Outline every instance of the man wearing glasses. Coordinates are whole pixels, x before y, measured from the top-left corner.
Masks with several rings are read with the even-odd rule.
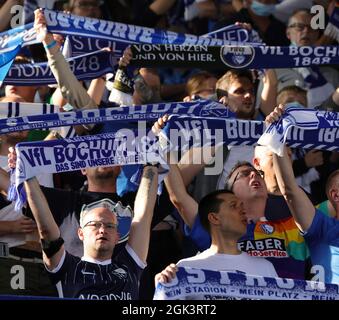
[[[119,239],[118,229],[118,219],[117,215],[123,208],[118,204],[114,204],[111,200],[105,199],[84,207],[81,213],[78,235],[83,244],[84,254],[82,258],[77,257],[72,255],[65,250],[59,230],[46,200],[35,177],[25,182],[28,201],[37,224],[43,250],[43,260],[53,282],[57,286],[59,297],[71,298],[105,300],[133,300],[138,299],[138,290],[141,273],[145,267],[149,244],[151,223],[156,199],[158,168],[150,164],[144,167],[143,174],[135,202],[134,215],[131,225],[128,242],[115,258],[112,258],[113,250]],[[12,153],[9,161],[11,167],[15,167],[15,157]]]
[[[338,71],[328,66],[323,66],[307,68],[305,65],[305,68],[287,69],[277,69],[278,86],[278,90],[280,90],[284,87],[290,85],[296,85],[301,87],[310,89],[307,94],[308,104],[309,107],[315,107],[320,105],[325,102],[329,97],[331,103],[331,95],[338,86],[339,84],[339,75]],[[307,9],[299,9],[289,19],[286,31],[287,38],[289,39],[292,46],[317,46],[320,38],[320,33],[319,29],[314,29],[311,24],[313,16]]]

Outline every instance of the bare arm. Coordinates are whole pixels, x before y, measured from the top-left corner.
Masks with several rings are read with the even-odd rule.
[[[62,97],[70,103],[74,108],[87,109],[97,108],[97,104],[91,98],[72,72],[68,63],[60,51],[58,43],[46,49],[47,58],[52,72],[59,86]],[[35,27],[38,33],[39,26],[46,26],[45,18],[41,10],[35,10]],[[52,45],[54,39],[52,33],[48,33],[43,40],[44,46]],[[78,134],[82,134],[88,129],[92,128],[93,124],[85,127],[83,126],[75,126],[75,129]]]
[[[288,155],[286,146],[282,158],[273,153],[273,165],[279,187],[279,188],[285,199],[296,222],[300,231],[307,231],[311,225],[315,214],[315,208],[305,193],[298,185],[295,179],[292,166],[292,162]],[[281,115],[283,111],[283,107],[278,107],[266,118],[266,122],[271,123],[278,119]]]
[[[142,261],[146,262],[148,252],[150,237],[150,229],[157,195],[158,175],[158,169],[153,166],[147,166],[143,169],[143,173],[135,201],[134,210],[134,216],[132,221],[128,243]]]
[[[274,69],[267,69],[266,71],[265,69],[265,74],[263,80],[263,89],[261,95],[260,110],[266,115],[270,114],[273,110],[276,104],[278,82],[275,71]]]
[[[198,213],[198,204],[188,193],[185,186],[180,172],[177,165],[173,164],[170,164],[170,170],[169,174],[165,177],[165,183],[172,203],[176,207],[184,221],[191,229]]]
[[[183,181],[185,186],[189,185],[197,174],[209,163],[210,163],[215,156],[215,147],[208,147],[202,148],[192,148],[186,152],[180,160],[178,166],[180,170]]]
[[[28,202],[31,209],[37,225],[40,238],[49,241],[57,240],[60,236],[60,232],[51,212],[46,199],[42,191],[36,178],[33,178],[25,182],[25,188],[27,195]],[[64,252],[64,246],[62,245],[58,252],[48,259],[44,252],[43,257],[44,262],[50,271],[57,267]]]

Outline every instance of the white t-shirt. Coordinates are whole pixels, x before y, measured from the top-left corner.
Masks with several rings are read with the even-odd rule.
[[[199,269],[205,269],[215,271],[224,271],[236,273],[245,273],[248,275],[256,275],[270,277],[278,277],[278,276],[271,262],[263,258],[253,257],[244,252],[242,252],[238,255],[220,254],[213,252],[210,248],[197,255],[189,258],[180,260],[177,264],[178,267],[189,267]],[[187,300],[199,300],[222,299],[232,299],[229,297],[218,297],[207,294],[206,295],[186,297]]]

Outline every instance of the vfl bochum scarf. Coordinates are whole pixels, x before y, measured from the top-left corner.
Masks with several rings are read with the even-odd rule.
[[[212,46],[201,45],[197,46],[185,45],[169,45],[135,44],[131,46],[133,54],[132,64],[138,66],[151,67],[170,66],[190,68],[200,68],[218,70],[222,70],[230,68],[243,69],[282,68],[289,68],[318,65],[339,64],[339,46],[319,46],[315,47],[307,46],[298,47],[292,46],[286,46],[286,47],[238,45]]]
[[[126,43],[122,43],[115,39],[107,39],[95,38],[84,36],[77,36],[67,36],[64,46],[64,52],[69,56],[76,56],[103,48],[108,47],[117,55],[121,56],[127,44]],[[223,44],[241,44],[248,43],[252,45],[259,45],[261,41],[254,30],[250,32],[238,26],[232,25],[201,36],[205,38],[219,39],[221,40]],[[196,44],[196,42],[189,39],[194,39],[191,35],[185,34],[184,36],[186,40],[181,44]],[[171,43],[171,38],[165,36],[162,42],[164,44]],[[130,33],[133,29],[126,25]],[[156,32],[161,33],[158,29]]]
[[[285,142],[289,139],[291,139],[289,145],[294,148],[301,146],[306,149],[310,149],[314,148],[332,151],[339,149],[339,113],[335,112],[318,111],[297,107],[293,107],[293,102],[285,111],[281,118],[276,122],[272,124],[267,128],[262,136],[258,141],[258,144],[269,147],[272,151],[282,157]],[[299,136],[299,139],[294,139],[301,133],[306,134],[312,131],[316,133],[312,138],[301,143],[303,136]],[[304,131],[296,132],[292,132],[292,130],[297,127]]]
[[[339,4],[337,0],[336,3],[336,4],[332,13],[330,17],[329,22],[326,27],[324,34],[334,39],[339,42]]]
[[[12,117],[0,119],[0,132],[1,134],[26,130],[79,125],[95,123],[100,123],[108,121],[126,122],[145,120],[153,122],[165,114],[188,115],[192,117],[207,117],[231,118],[235,115],[222,104],[213,101],[203,100],[189,102],[165,103],[134,106],[93,109],[45,114],[42,113],[47,113],[47,108],[52,108],[54,107],[46,104],[4,103],[4,105],[2,117],[12,114]],[[35,106],[30,114],[29,105]],[[17,114],[22,116],[12,118]],[[28,108],[24,108],[27,104]],[[0,111],[0,118],[1,118],[1,109]]]
[[[91,80],[102,76],[113,71],[118,59],[113,56],[112,52],[102,50],[73,58],[67,59],[70,65],[72,71],[78,80]],[[55,78],[48,64],[46,63],[38,63],[34,64],[13,64],[4,81],[5,84],[10,84],[20,86],[33,86],[40,85],[55,84],[56,82]]]
[[[144,164],[148,162],[155,162],[164,163],[157,150],[156,143],[157,142],[151,130],[148,133],[149,140],[145,140],[146,133],[145,129],[141,134],[128,129],[122,129],[117,132],[91,136],[76,137],[67,139],[38,142],[32,142],[20,143],[16,145],[17,162],[15,174],[12,174],[11,181],[12,185],[8,193],[8,199],[12,201],[16,201],[15,207],[20,209],[26,200],[23,187],[23,182],[41,173],[51,173],[73,171],[88,167],[100,167],[133,164]],[[15,189],[12,183],[15,182]]]
[[[204,296],[224,298],[231,297],[241,299],[286,300],[339,300],[339,290],[338,285],[332,284],[326,284],[319,282],[279,278],[265,277],[248,275],[241,273],[234,273],[223,271],[214,271],[199,269],[179,267],[175,277],[170,283],[164,284],[159,283],[154,294],[154,300],[180,300],[191,299],[195,297],[199,299]]]
[[[74,15],[48,10],[44,10],[48,30],[53,33],[57,33],[67,35],[72,35],[89,37],[93,37],[97,39],[104,39],[111,40],[128,45],[134,43],[163,44],[179,44],[202,45],[221,45],[226,44],[224,40],[211,38],[204,36],[198,36],[173,32],[169,31],[119,23]],[[233,29],[230,37],[234,36]],[[233,42],[228,40],[230,45]],[[227,30],[223,31],[227,34]],[[229,39],[226,34],[226,39]]]

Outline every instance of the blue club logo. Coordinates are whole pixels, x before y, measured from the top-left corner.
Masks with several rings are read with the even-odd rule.
[[[272,234],[274,231],[274,227],[270,225],[266,224],[261,224],[263,225],[260,225],[261,230],[266,234]]]
[[[244,68],[251,64],[255,56],[255,51],[253,47],[251,46],[223,46],[221,49],[220,53],[221,59],[223,63],[232,68]]]

